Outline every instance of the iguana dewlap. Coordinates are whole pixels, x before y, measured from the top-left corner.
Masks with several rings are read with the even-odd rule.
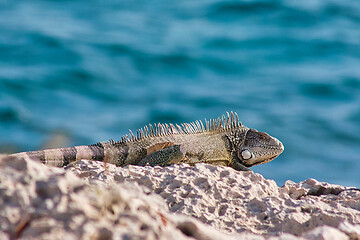
[[[284,149],[283,145],[280,141],[264,132],[258,132],[257,130],[248,128],[242,125],[239,121],[236,113],[232,112],[223,117],[205,122],[205,127],[201,121],[179,125],[167,124],[150,125],[138,130],[136,137],[130,130],[130,134],[123,137],[120,141],[116,142],[112,140],[91,145],[78,146],[65,148],[51,149],[18,153],[11,156],[26,156],[32,159],[38,160],[47,165],[57,166],[61,167],[73,162],[81,159],[101,161],[114,164],[117,166],[136,165],[146,166],[165,165],[183,163],[187,163],[191,165],[198,163],[207,163],[217,165],[230,166],[237,170],[249,170],[248,167],[268,162],[272,160],[282,153]]]

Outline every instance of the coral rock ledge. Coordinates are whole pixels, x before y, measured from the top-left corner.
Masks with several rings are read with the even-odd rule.
[[[58,168],[48,167],[29,159],[0,156],[0,239],[181,239],[309,239],[360,239],[360,190],[321,182],[311,179],[298,183],[287,181],[283,187],[278,187],[274,181],[266,179],[259,174],[251,172],[238,172],[230,168],[197,163],[195,167],[184,164],[165,167],[151,167],[129,166],[122,168],[100,162],[78,161],[66,170]]]

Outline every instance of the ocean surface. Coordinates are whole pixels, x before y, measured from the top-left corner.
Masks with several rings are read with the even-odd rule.
[[[39,0],[19,1],[2,0],[0,4],[0,152],[11,152],[35,150],[54,145],[58,147],[87,144],[116,139],[149,123],[178,123],[218,117],[228,111],[236,111],[244,125],[266,132],[284,142],[285,152],[272,162],[254,167],[254,171],[274,180],[281,186],[286,180],[299,181],[311,178],[332,183],[360,187],[360,1],[327,0],[253,1],[194,0],[110,1],[93,0],[81,1],[43,1]]]

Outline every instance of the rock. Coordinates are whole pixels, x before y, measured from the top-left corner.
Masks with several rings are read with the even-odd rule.
[[[0,156],[0,239],[23,238],[50,239],[74,239],[85,238],[108,239],[115,238],[158,239],[267,239],[275,240],[312,239],[330,239],[333,235],[341,239],[359,239],[360,225],[360,190],[321,182],[311,179],[298,183],[287,181],[283,187],[278,187],[274,181],[266,179],[259,174],[251,172],[238,172],[230,168],[197,163],[194,167],[185,164],[166,167],[151,167],[129,166],[122,168],[100,162],[81,160],[66,169],[48,167],[29,159]]]
[[[340,230],[345,233],[351,238],[349,239],[356,240],[360,240],[360,224],[354,225],[351,224],[346,221],[343,221],[339,226],[339,230]]]
[[[115,178],[120,178],[122,182],[135,182],[149,188],[151,192],[158,194],[164,199],[171,212],[184,214],[192,216],[213,227],[225,233],[236,233],[247,232],[264,235],[269,234],[287,233],[298,236],[305,232],[313,229],[318,226],[325,225],[337,228],[339,224],[346,220],[351,224],[360,223],[360,191],[337,185],[319,182],[314,179],[309,179],[297,184],[287,180],[284,186],[279,188],[274,181],[265,179],[259,174],[251,172],[238,172],[226,167],[220,167],[204,164],[198,164],[193,167],[185,164],[166,167],[149,167],[129,166],[121,169],[109,164],[106,169],[106,174],[102,163],[83,161],[76,164],[71,170],[77,175],[81,174],[81,166],[85,165],[89,167],[89,171],[98,171],[98,176],[102,176],[102,180],[108,183],[116,182]],[[98,177],[90,176],[85,179],[90,182]]]
[[[318,240],[345,240],[349,239],[347,235],[340,231],[332,227],[326,226],[320,226],[322,227],[318,227],[308,232],[301,235],[307,239]]]

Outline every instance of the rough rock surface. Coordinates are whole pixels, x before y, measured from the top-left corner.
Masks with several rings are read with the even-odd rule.
[[[238,172],[230,168],[201,164],[191,167],[185,164],[166,167],[148,167],[130,166],[123,168],[118,168],[113,165],[99,162],[79,161],[66,169],[48,167],[28,159],[19,159],[4,156],[0,158],[0,239],[12,239],[16,238],[31,239],[198,239],[350,239],[360,239],[360,190],[321,182],[311,179],[298,183],[287,181],[283,187],[278,187],[274,181],[265,179],[259,174],[251,172]]]

